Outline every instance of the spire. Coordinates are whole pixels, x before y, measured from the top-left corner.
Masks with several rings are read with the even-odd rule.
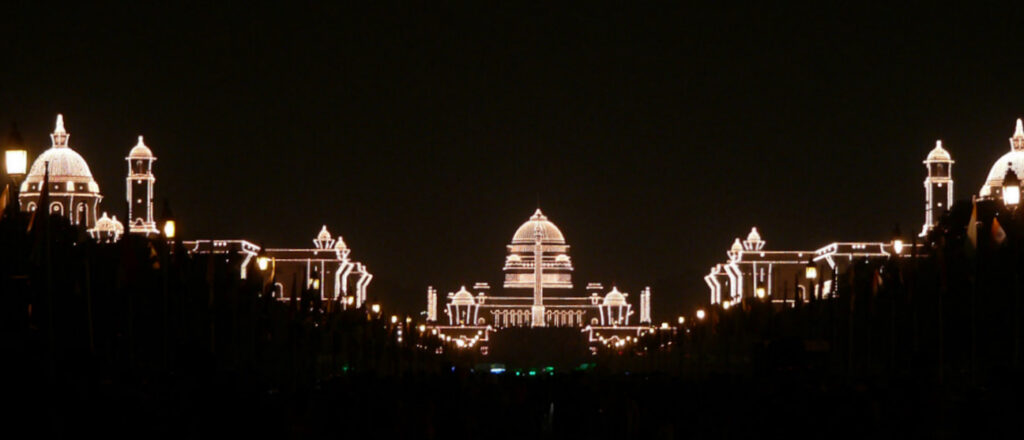
[[[539,207],[538,207],[535,212],[531,219],[544,219],[546,218]]]
[[[69,134],[65,131],[63,116],[62,114],[58,114],[57,117],[55,130],[51,136],[52,143],[54,148],[63,147],[68,147],[68,142]]]
[[[137,147],[147,147],[144,142],[143,137],[144,136],[140,135],[138,137],[138,142],[136,146]]]
[[[1014,135],[1010,139],[1011,145],[1013,151],[1020,151],[1024,150],[1024,122],[1022,122],[1022,119],[1018,118],[1016,122],[1016,126]]]

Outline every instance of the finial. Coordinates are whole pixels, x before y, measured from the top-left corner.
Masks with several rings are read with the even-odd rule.
[[[53,147],[67,147],[67,143],[69,136],[66,131],[64,126],[63,115],[58,113],[56,121],[56,126],[54,131],[51,135],[51,140],[53,144]]]
[[[144,136],[140,135],[138,137],[138,142],[136,146],[140,146],[144,147],[146,146],[144,142],[143,137]]]
[[[942,146],[942,142],[941,140],[937,140],[936,143],[936,148],[939,149],[943,148]],[[1020,121],[1019,119],[1018,121]]]
[[[1024,122],[1022,122],[1022,119],[1018,118],[1016,122],[1016,126],[1014,135],[1010,140],[1013,151],[1020,151],[1024,150]]]

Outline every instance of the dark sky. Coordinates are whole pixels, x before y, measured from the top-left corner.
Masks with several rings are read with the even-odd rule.
[[[735,238],[756,224],[772,249],[815,248],[833,240],[887,240],[897,221],[907,234],[918,231],[923,217],[923,158],[940,137],[954,157],[958,199],[977,191],[991,163],[1008,150],[1015,117],[1024,116],[1023,5],[980,11],[925,8],[908,9],[729,7],[498,8],[474,9],[388,5],[370,10],[339,6],[268,7],[246,4],[212,10],[207,2],[166,7],[135,3],[110,8],[27,3],[0,10],[0,123],[17,122],[35,157],[46,147],[56,112],[64,113],[72,144],[88,161],[105,197],[105,210],[123,212],[125,156],[140,133],[156,154],[157,196],[169,198],[186,237],[243,238],[271,246],[307,246],[323,223],[345,240],[377,276],[370,290],[385,302],[410,312],[422,309],[428,283],[445,292],[476,281],[498,282],[506,244],[538,204],[562,229],[572,247],[577,282],[616,283],[629,293],[653,285],[656,319],[666,319],[708,298],[702,277]]]

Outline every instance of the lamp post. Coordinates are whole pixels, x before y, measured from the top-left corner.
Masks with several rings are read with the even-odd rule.
[[[759,299],[764,299],[766,296],[766,289],[763,287],[758,287],[755,292],[755,296]]]
[[[698,309],[696,312],[696,317],[697,319],[702,321],[705,319],[706,315],[706,313],[704,309]]]
[[[809,259],[805,267],[805,278],[808,283],[807,287],[809,292],[813,292],[814,282],[817,278],[817,267],[813,261],[813,259]],[[817,295],[811,295],[812,299]]]
[[[25,175],[27,171],[27,150],[7,150],[5,153],[5,164],[6,172],[11,181],[10,197],[16,207],[20,207],[20,204],[18,196],[20,181]]]
[[[1003,180],[1002,195],[1005,206],[1013,212],[1020,203],[1020,180],[1015,172],[1010,168],[1008,168]]]

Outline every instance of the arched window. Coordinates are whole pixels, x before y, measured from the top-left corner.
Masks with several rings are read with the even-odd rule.
[[[36,203],[34,202],[29,202],[27,206],[27,211],[30,212],[34,212],[36,209]]]
[[[76,213],[76,224],[88,224],[88,208],[87,203],[81,202],[77,204]]]
[[[64,214],[63,205],[59,202],[53,202],[50,206],[50,212],[51,214],[62,215]]]

